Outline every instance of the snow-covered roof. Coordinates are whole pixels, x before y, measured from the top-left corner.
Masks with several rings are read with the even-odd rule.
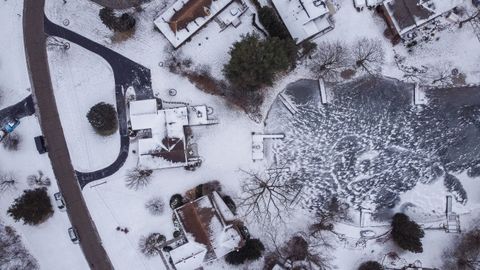
[[[131,125],[133,130],[150,130],[150,136],[146,138],[140,138],[138,143],[139,163],[146,168],[155,169],[178,167],[185,166],[187,162],[185,143],[184,126],[188,126],[188,111],[186,106],[175,108],[157,110],[157,99],[130,101],[130,117]]]
[[[170,255],[172,259],[174,265],[177,270],[189,270],[196,269],[203,264],[203,263],[207,250],[204,245],[202,245],[193,241],[190,241],[170,251]]]
[[[229,5],[234,0],[217,0],[213,1],[205,0],[179,0],[175,2],[158,17],[154,22],[157,27],[175,48],[178,47],[199,30],[212,19],[221,11]]]
[[[437,17],[464,2],[464,0],[386,0],[383,4],[397,31],[401,35]]]
[[[130,102],[130,115],[132,115],[153,114],[157,112],[157,103],[156,99],[150,99],[146,100],[138,100]]]
[[[288,30],[293,39],[296,39],[297,44],[329,29],[333,27],[328,20],[329,10],[325,1],[321,0],[273,0],[272,2]]]
[[[200,198],[175,209],[175,213],[179,220],[187,238],[189,247],[188,245],[178,252],[174,249],[170,253],[174,252],[176,259],[188,257],[184,254],[191,254],[193,249],[196,248],[199,255],[193,256],[189,259],[177,260],[182,264],[194,265],[198,268],[202,263],[198,263],[199,260],[198,256],[202,255],[202,262],[208,262],[222,257],[228,253],[238,248],[243,244],[243,240],[238,230],[230,222],[235,220],[235,216],[223,201],[217,191]],[[204,248],[206,252],[200,253],[199,246]]]

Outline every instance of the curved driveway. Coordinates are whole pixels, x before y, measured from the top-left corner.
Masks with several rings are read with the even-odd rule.
[[[50,21],[45,17],[44,22],[44,29],[46,34],[62,38],[79,45],[88,50],[102,57],[109,63],[113,70],[115,83],[116,105],[119,122],[120,144],[120,150],[117,159],[110,165],[105,168],[92,172],[76,172],[79,183],[82,188],[91,182],[111,175],[121,168],[128,157],[129,145],[129,140],[127,128],[127,121],[125,95],[125,90],[132,85],[135,91],[137,99],[149,99],[154,97],[151,85],[151,77],[150,70],[112,50],[63,27],[55,24]]]

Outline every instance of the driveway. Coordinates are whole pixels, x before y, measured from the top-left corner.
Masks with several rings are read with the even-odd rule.
[[[44,0],[25,0],[23,14],[24,40],[27,64],[29,70],[33,96],[38,108],[40,125],[49,149],[48,153],[56,180],[65,200],[70,221],[77,231],[80,239],[80,246],[91,269],[109,270],[113,268],[89,213],[74,171],[58,113],[50,76],[46,50],[46,37],[43,25],[44,15],[43,11],[44,5]],[[67,234],[67,227],[64,231],[58,232]]]
[[[20,119],[24,117],[32,115],[35,113],[35,109],[33,99],[31,95],[29,95],[21,101],[16,104],[10,106],[0,110],[0,126],[2,126],[8,122],[9,121],[15,119]]]
[[[107,177],[113,174],[121,168],[128,157],[129,147],[129,140],[127,126],[127,117],[125,96],[125,92],[128,87],[134,87],[137,100],[154,98],[151,83],[151,77],[150,70],[139,64],[110,49],[80,35],[61,26],[54,24],[45,17],[44,22],[45,34],[62,38],[79,45],[88,50],[102,57],[109,63],[113,70],[115,83],[116,104],[119,123],[120,145],[119,155],[113,163],[106,167],[96,171],[90,172],[82,172],[76,171],[78,181],[79,181],[81,188],[85,187],[90,182]]]

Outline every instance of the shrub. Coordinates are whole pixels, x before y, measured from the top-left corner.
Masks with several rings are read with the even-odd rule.
[[[18,147],[21,141],[21,138],[19,134],[15,132],[8,134],[3,140],[3,146],[6,150],[10,151],[14,151],[18,150]]]
[[[379,263],[375,261],[366,261],[368,262],[364,262],[359,266],[358,270],[382,270],[384,269],[382,265]]]
[[[0,173],[0,193],[10,190],[16,189],[16,186],[18,182],[14,174],[12,173]]]
[[[274,37],[266,40],[261,40],[256,34],[248,34],[234,44],[230,51],[230,61],[225,65],[223,70],[224,74],[229,81],[241,91],[254,91],[266,85],[272,85],[275,76],[278,72],[287,70],[293,64],[291,60],[291,45],[287,42]]]
[[[162,199],[157,197],[155,198],[153,198],[146,202],[145,207],[152,215],[160,215],[163,213],[164,209],[164,203]]]
[[[14,202],[10,207],[7,212],[15,221],[23,220],[24,224],[32,225],[36,225],[41,223],[45,221],[49,217],[53,214],[53,210],[51,202],[45,187],[31,190],[25,190],[22,196],[16,198]]]
[[[169,204],[171,208],[171,209],[175,209],[183,205],[183,197],[179,194],[174,194],[170,199]]]
[[[117,130],[118,126],[117,114],[113,105],[101,102],[92,107],[87,114],[87,118],[90,123],[96,132],[103,136],[107,136],[113,134]]]
[[[424,232],[416,222],[411,221],[409,217],[402,213],[398,213],[393,216],[392,224],[392,236],[395,243],[401,248],[415,253],[419,253],[423,252],[421,240],[424,236]]]
[[[250,239],[246,241],[244,246],[237,251],[233,251],[229,253],[225,256],[225,260],[228,264],[237,265],[242,264],[248,260],[250,261],[259,259],[262,255],[262,254],[265,249],[263,243],[258,239]]]
[[[51,185],[51,181],[49,177],[45,176],[41,170],[40,170],[35,174],[31,175],[27,177],[27,182],[30,187],[37,186],[43,186],[47,187]]]
[[[448,191],[452,193],[456,201],[462,204],[466,203],[468,199],[468,196],[462,184],[458,178],[451,174],[446,173],[444,180],[444,184]]]
[[[163,235],[159,233],[152,233],[146,237],[144,236],[140,239],[139,244],[139,248],[141,252],[147,256],[152,256],[160,254],[162,246],[166,241],[166,237]]]
[[[114,13],[112,9],[108,8],[105,7],[100,10],[99,15],[100,18],[103,24],[105,24],[109,29],[114,31],[117,32],[125,32],[130,30],[134,28],[136,23],[136,21],[132,16],[127,13],[123,13],[120,17],[117,17]]]
[[[265,5],[264,7],[260,8],[258,12],[259,20],[261,24],[265,27],[265,29],[271,37],[277,37],[280,39],[290,39],[291,37],[286,27],[278,17],[274,9]]]

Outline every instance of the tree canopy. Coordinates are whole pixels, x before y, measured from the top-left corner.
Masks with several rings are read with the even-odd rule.
[[[15,199],[13,204],[10,207],[7,212],[15,221],[23,220],[24,224],[32,225],[36,225],[41,223],[53,214],[53,210],[51,202],[45,187],[28,190],[24,190],[23,195]]]
[[[87,118],[90,123],[96,132],[103,136],[107,136],[112,134],[116,131],[118,126],[118,122],[116,113],[115,109],[113,105],[101,102],[95,105],[91,108],[87,114]]]
[[[237,251],[233,251],[227,254],[225,257],[226,262],[233,265],[238,265],[242,264],[248,260],[255,260],[261,257],[263,252],[265,248],[262,242],[258,239],[250,239],[246,241],[244,246]]]
[[[393,216],[392,225],[392,235],[393,239],[397,245],[403,249],[416,253],[420,253],[424,251],[423,250],[421,240],[424,236],[424,232],[417,223],[413,221],[406,215],[402,213],[398,213]]]
[[[223,71],[226,77],[234,86],[238,87],[243,91],[250,91],[258,89],[266,85],[272,85],[275,75],[279,72],[287,70],[293,63],[292,59],[296,52],[295,44],[288,40],[281,40],[277,37],[261,40],[256,34],[248,34],[234,44],[230,51],[231,60],[224,66]]]

